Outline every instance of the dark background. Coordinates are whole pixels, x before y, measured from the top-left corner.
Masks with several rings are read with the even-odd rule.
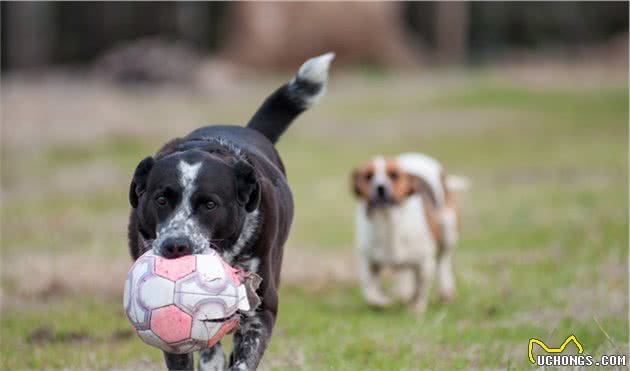
[[[2,13],[2,71],[62,64],[82,64],[92,62],[108,50],[126,41],[158,36],[169,41],[179,40],[205,54],[218,53],[225,49],[231,35],[244,26],[234,8],[248,5],[224,2],[205,3],[201,2],[66,2],[28,3],[3,1],[0,5]],[[409,2],[390,5],[394,8],[396,26],[404,30],[410,48],[419,51],[417,63],[483,63],[522,49],[548,54],[568,56],[577,55],[581,47],[605,42],[628,31],[628,2],[484,2],[462,3]],[[362,58],[360,62],[380,64],[389,63],[378,59]],[[245,64],[258,64],[237,56]],[[287,59],[287,64],[291,63],[296,57]],[[251,17],[266,17],[260,13]],[[366,38],[371,36],[369,32],[364,32]],[[281,33],[274,38],[285,37]],[[338,30],[340,34],[348,30]],[[441,7],[447,10],[440,12]]]

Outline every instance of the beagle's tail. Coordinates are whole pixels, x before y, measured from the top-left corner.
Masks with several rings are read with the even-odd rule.
[[[336,54],[330,52],[320,56],[312,58],[303,63],[291,81],[279,88],[264,101],[262,105],[250,120],[247,127],[260,132],[274,144],[296,117],[301,113],[318,102],[325,93],[329,67]]]
[[[463,176],[455,175],[447,175],[445,179],[445,185],[448,191],[453,192],[463,192],[469,190],[471,183],[469,178]]]

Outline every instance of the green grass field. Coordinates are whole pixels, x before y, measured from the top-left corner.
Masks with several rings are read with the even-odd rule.
[[[279,144],[296,201],[296,216],[287,249],[279,319],[261,368],[295,370],[532,369],[526,355],[528,340],[534,336],[555,347],[574,333],[589,354],[628,354],[628,109],[627,70],[617,77],[581,84],[581,71],[565,72],[569,78],[532,85],[505,74],[482,71],[451,77],[448,72],[371,75],[333,73],[329,94],[320,105],[300,118]],[[10,81],[3,86],[2,198],[2,314],[0,325],[0,369],[161,369],[161,352],[144,345],[131,331],[122,309],[121,291],[128,261],[125,236],[128,182],[137,162],[171,136],[184,133],[205,122],[243,122],[279,80],[262,81],[225,95],[162,90],[129,92],[89,83]],[[440,159],[450,172],[470,176],[473,187],[460,197],[463,213],[463,232],[454,260],[458,291],[452,304],[441,305],[434,296],[424,317],[419,318],[401,305],[386,311],[370,310],[362,300],[356,281],[352,247],[354,204],[348,182],[350,169],[373,154],[397,154],[404,151],[421,151]]]

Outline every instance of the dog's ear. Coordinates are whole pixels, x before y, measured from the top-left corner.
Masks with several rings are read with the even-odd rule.
[[[360,181],[360,170],[357,168],[352,171],[350,179],[350,182],[353,193],[357,196],[361,196]]]
[[[152,168],[155,163],[153,157],[149,156],[142,160],[138,165],[134,173],[134,175],[130,185],[129,194],[129,200],[132,207],[135,208],[138,206],[139,197],[145,192],[146,188],[146,183],[148,175]]]
[[[362,168],[357,168],[352,171],[350,182],[351,180],[351,187],[353,192],[357,197],[367,199],[369,196],[369,182],[366,177],[366,170]]]
[[[410,184],[409,191],[409,195],[413,194],[417,194],[424,195],[430,201],[432,206],[437,207],[437,199],[432,187],[425,180],[420,177],[413,175],[408,175]]]
[[[236,190],[238,203],[243,206],[248,213],[257,209],[260,202],[261,194],[260,185],[255,173],[254,167],[243,161],[238,161],[234,166],[234,171],[236,179]]]
[[[407,193],[406,196],[409,196],[413,194],[419,194],[423,189],[425,185],[423,181],[420,177],[413,175],[412,175],[405,173],[404,175],[406,178]]]

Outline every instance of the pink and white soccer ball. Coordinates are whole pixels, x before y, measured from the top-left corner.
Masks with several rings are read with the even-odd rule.
[[[176,259],[167,259],[155,255],[150,251],[141,256],[133,265],[128,274],[124,290],[124,305],[127,316],[142,340],[165,351],[178,354],[190,352],[210,347],[238,325],[239,319],[238,310],[250,310],[246,291],[234,268],[225,263],[215,251],[211,250],[209,254],[184,256]]]

